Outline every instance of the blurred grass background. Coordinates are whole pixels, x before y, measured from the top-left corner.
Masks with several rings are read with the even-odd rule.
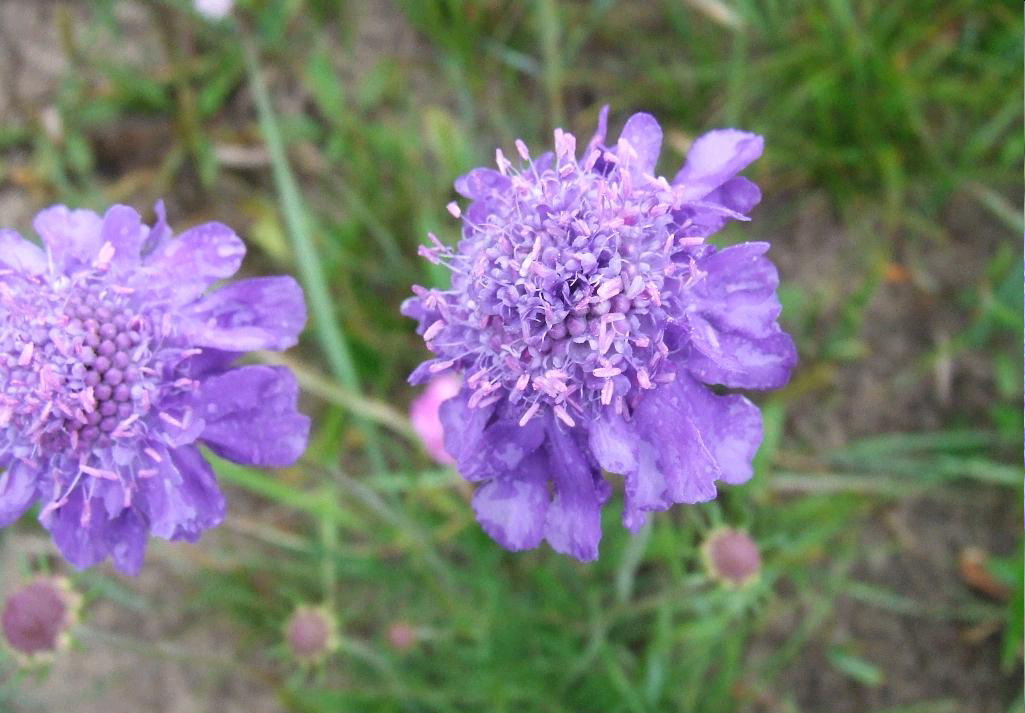
[[[248,240],[252,273],[296,273],[307,287],[314,316],[301,346],[283,358],[298,371],[317,429],[304,462],[273,474],[217,464],[230,498],[230,520],[195,548],[155,544],[140,580],[118,578],[105,568],[73,576],[91,604],[77,647],[44,676],[21,672],[0,653],[0,710],[404,711],[1001,713],[1022,710],[1022,156],[1022,14],[1017,4],[963,0],[529,0],[241,0],[228,22],[207,22],[186,2],[45,2],[2,0],[0,15],[0,223],[28,232],[32,212],[54,201],[100,209],[115,201],[145,208],[164,196],[177,228],[216,218],[232,225]],[[798,341],[803,361],[790,387],[759,398],[767,433],[751,484],[724,490],[717,502],[661,514],[635,539],[623,532],[616,507],[607,508],[601,560],[586,567],[545,550],[513,556],[480,533],[468,504],[469,488],[425,456],[408,428],[406,375],[426,352],[397,308],[412,283],[440,284],[447,278],[415,255],[428,230],[454,241],[458,227],[444,212],[454,178],[520,137],[535,147],[548,144],[554,125],[588,136],[603,103],[612,105],[614,131],[632,111],[652,111],[667,131],[660,170],[671,175],[700,131],[729,124],[765,134],[767,153],[749,172],[766,194],[751,223],[729,228],[720,240],[770,239],[783,277],[784,323]],[[749,529],[763,550],[764,570],[756,585],[734,592],[708,581],[697,552],[704,534],[720,523]],[[289,661],[281,641],[282,624],[296,604],[325,602],[340,618],[342,648],[324,665],[308,670]],[[0,535],[5,587],[33,569],[60,568],[31,518]],[[411,626],[416,640],[408,650],[389,642],[394,625]]]

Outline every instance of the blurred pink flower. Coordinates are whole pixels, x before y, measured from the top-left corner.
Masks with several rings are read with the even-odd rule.
[[[391,646],[398,651],[404,653],[413,649],[417,642],[417,632],[409,623],[402,621],[393,623],[389,628],[388,633],[388,639]]]
[[[413,428],[420,437],[428,454],[437,462],[444,465],[452,465],[456,462],[446,451],[444,445],[444,431],[439,415],[439,408],[442,403],[458,394],[461,387],[461,379],[450,374],[446,374],[433,379],[422,394],[411,402],[410,416]]]
[[[194,4],[197,11],[208,18],[216,20],[224,18],[233,8],[234,0],[195,0]]]

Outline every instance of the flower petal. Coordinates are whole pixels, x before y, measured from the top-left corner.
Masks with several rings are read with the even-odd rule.
[[[55,544],[69,563],[80,570],[96,565],[111,555],[116,569],[128,575],[137,575],[141,569],[147,542],[147,531],[145,521],[134,508],[125,508],[115,517],[109,519],[100,499],[85,500],[84,488],[79,487],[72,491],[65,505],[43,517],[43,524],[51,533]]]
[[[131,208],[123,205],[116,205],[109,208],[103,219],[100,237],[101,245],[109,243],[114,249],[112,264],[123,267],[138,265],[141,248],[149,233],[149,229],[144,225],[138,212]]]
[[[20,461],[14,461],[0,476],[0,527],[4,527],[13,523],[32,505],[37,496],[37,485],[40,475],[37,470]]]
[[[64,205],[56,205],[42,211],[36,215],[33,224],[35,230],[42,239],[48,250],[54,264],[59,270],[76,263],[83,264],[90,263],[97,255],[102,244],[101,235],[103,219],[94,212],[82,209],[70,210]]]
[[[221,223],[211,222],[194,227],[181,234],[178,238],[159,245],[145,261],[149,280],[156,280],[173,287],[179,303],[184,303],[199,295],[215,281],[232,276],[239,268],[246,252],[244,244],[230,227]]]
[[[226,508],[225,499],[218,486],[213,471],[198,449],[192,445],[170,450],[159,447],[162,458],[156,475],[139,481],[139,506],[146,513],[152,535],[166,539],[195,542],[205,530],[219,525],[224,519]]]
[[[653,175],[662,144],[663,132],[655,117],[646,113],[636,113],[627,120],[620,136],[618,154],[622,157],[624,153],[622,145],[625,140],[636,155],[636,160],[630,162],[635,173]]]
[[[601,467],[612,473],[621,474],[635,471],[638,466],[638,438],[622,417],[609,408],[590,424],[589,433],[589,443],[591,450]]]
[[[761,417],[758,409],[741,395],[718,396],[683,371],[673,382],[662,385],[640,402],[635,414],[635,428],[653,449],[655,464],[665,480],[665,493],[670,501],[678,503],[695,503],[713,499],[716,494],[715,481],[721,479],[729,483],[745,482],[751,475],[751,461],[762,439]]]
[[[768,243],[744,243],[711,254],[697,262],[704,275],[690,289],[691,311],[685,316],[688,329],[684,338],[691,346],[682,359],[696,376],[709,383],[719,383],[730,387],[762,389],[777,388],[787,382],[797,359],[795,346],[791,338],[782,331],[777,321],[781,308],[776,293],[778,275],[775,266],[763,255],[769,248]]]
[[[47,268],[46,255],[37,246],[26,240],[15,231],[4,229],[0,231],[0,269],[4,267],[28,274],[43,274]]]
[[[545,526],[545,537],[553,549],[582,561],[597,560],[601,531],[600,513],[601,499],[595,480],[601,477],[590,464],[587,454],[575,435],[551,420],[547,430],[546,448],[549,461],[549,474],[554,484],[556,494],[547,511]]]
[[[788,382],[793,369],[797,362],[797,350],[792,338],[777,327],[769,336],[753,338],[736,332],[719,332],[706,320],[698,315],[691,315],[687,318],[691,328],[690,339],[690,348],[679,357],[679,363],[684,364],[691,373],[707,384],[719,384],[732,388],[741,388],[761,390],[780,388]]]
[[[444,430],[444,446],[447,453],[453,457],[458,464],[473,457],[473,451],[481,447],[484,431],[494,412],[494,406],[471,409],[468,404],[470,392],[465,386],[459,394],[442,402],[439,408],[439,416]],[[468,480],[474,479],[459,465],[460,473]]]
[[[762,154],[764,143],[762,137],[752,133],[733,129],[723,129],[709,132],[698,138],[690,148],[684,165],[671,182],[674,186],[682,185],[681,198],[686,201],[702,199],[727,182]]]
[[[507,473],[513,473],[525,457],[537,450],[545,439],[544,421],[537,417],[523,426],[512,420],[499,420],[487,427],[473,446],[464,448],[457,461],[459,471],[468,481],[476,481],[500,476]]]
[[[727,248],[699,261],[698,268],[707,274],[689,290],[695,310],[719,331],[734,332],[755,338],[770,336],[778,331],[777,320],[782,309],[776,293],[778,274],[772,262],[763,256],[770,246],[766,243],[745,243]]]
[[[195,397],[194,406],[197,416],[206,423],[200,437],[218,455],[238,463],[263,466],[280,467],[292,465],[306,449],[310,423],[308,418],[297,411],[298,386],[294,377],[286,367],[243,366],[205,379]]]
[[[302,289],[292,277],[266,277],[247,279],[232,283],[204,296],[184,311],[185,318],[184,333],[192,344],[229,351],[242,352],[261,349],[284,350],[295,345],[307,319],[306,306]]]
[[[545,521],[550,499],[547,487],[547,462],[542,453],[534,452],[521,463],[514,473],[488,481],[477,490],[473,498],[473,507],[481,527],[500,544],[507,549],[515,551],[534,548],[540,544],[545,532]]]

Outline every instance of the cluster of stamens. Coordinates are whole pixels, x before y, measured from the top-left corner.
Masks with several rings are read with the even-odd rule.
[[[139,310],[135,305],[133,290],[109,282],[99,273],[85,271],[72,278],[62,277],[55,283],[29,284],[0,282],[0,427],[13,435],[20,459],[32,460],[67,452],[77,453],[84,465],[89,452],[98,447],[138,436],[164,380],[159,351],[162,338],[154,310]]]
[[[703,239],[682,237],[684,227],[673,214],[678,204],[673,190],[663,178],[640,175],[628,165],[630,146],[621,142],[616,151],[596,147],[579,163],[572,135],[556,131],[556,153],[532,161],[522,141],[516,146],[526,166],[517,171],[499,150],[496,159],[501,177],[485,199],[476,201],[465,214],[453,203],[449,212],[464,219],[464,240],[455,252],[430,235],[433,244],[420,252],[430,260],[447,265],[453,271],[452,290],[416,290],[428,319],[423,338],[438,357],[429,369],[437,373],[454,367],[463,371],[471,391],[470,407],[481,407],[506,398],[521,409],[520,424],[525,424],[546,404],[566,425],[575,425],[575,418],[612,404],[619,413],[632,406],[641,393],[674,376],[666,366],[665,329],[681,311],[681,292],[700,275],[684,252]]]

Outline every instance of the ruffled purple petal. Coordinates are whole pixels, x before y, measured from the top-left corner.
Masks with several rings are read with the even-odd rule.
[[[653,175],[662,144],[663,132],[657,121],[652,115],[645,113],[636,113],[628,119],[620,135],[618,153],[622,159],[628,155],[631,159],[631,163],[635,171],[635,180],[640,178],[642,174]],[[624,142],[629,145],[629,149],[625,149]],[[632,158],[635,153],[636,159]]]
[[[721,210],[713,210],[697,206],[693,203],[687,203],[675,215],[679,223],[688,225],[683,232],[689,237],[698,236],[707,237],[721,230],[726,223],[735,219],[746,219],[746,215],[761,201],[761,192],[757,185],[743,177],[734,177],[701,199],[701,204],[706,206],[713,205],[721,206]]]
[[[148,532],[144,518],[134,508],[125,508],[115,517],[109,519],[101,500],[97,498],[87,500],[81,487],[72,492],[66,503],[43,518],[43,523],[51,533],[55,544],[66,560],[79,570],[96,565],[110,556],[116,568],[124,574],[137,575],[141,569],[144,557]]]
[[[0,233],[0,274],[3,268],[12,269],[19,272],[36,275],[44,273],[47,268],[46,255],[36,246],[26,240],[14,231],[3,229]]]
[[[100,234],[100,244],[110,244],[114,250],[111,264],[117,267],[129,267],[138,264],[142,246],[148,235],[149,229],[143,225],[141,217],[135,209],[122,205],[115,205],[108,210],[103,219]]]
[[[0,474],[0,527],[4,527],[13,523],[33,504],[37,495],[37,486],[40,475],[37,471],[21,461],[14,461],[7,470]]]
[[[506,549],[516,551],[538,547],[545,533],[545,524],[550,498],[547,487],[548,473],[548,461],[541,452],[533,452],[519,464],[514,473],[496,478],[482,485],[476,492],[473,499],[473,507],[481,527],[493,538]]]
[[[56,268],[61,270],[74,265],[91,263],[99,253],[103,220],[100,216],[89,210],[69,210],[66,206],[58,205],[46,209],[37,214],[32,225],[44,243]]]
[[[145,262],[147,269],[146,279],[174,288],[174,295],[181,304],[192,300],[216,281],[234,275],[239,268],[246,252],[245,246],[231,228],[221,223],[212,222],[197,226],[184,232],[176,239],[168,241],[158,246]]]
[[[761,417],[757,407],[740,395],[717,396],[686,373],[679,373],[674,381],[660,386],[639,404],[632,424],[635,431],[652,449],[648,452],[654,458],[645,465],[654,466],[664,479],[666,499],[675,503],[695,503],[713,499],[716,494],[715,482],[720,479],[728,483],[744,483],[751,475],[751,461],[762,439]],[[650,479],[652,473],[639,467],[639,473]],[[646,481],[638,484],[650,489],[651,483]]]
[[[140,513],[135,509],[128,508],[124,510],[119,516],[109,521],[104,534],[105,538],[113,564],[118,571],[131,576],[137,576],[143,567],[148,537],[147,523]]]
[[[205,425],[199,437],[217,454],[235,462],[250,465],[281,467],[292,465],[305,452],[310,424],[309,418],[297,411],[298,384],[288,368],[265,366],[246,366],[204,379],[195,397],[194,406],[197,416]]]
[[[787,382],[797,359],[796,348],[791,338],[780,329],[777,320],[781,309],[776,293],[778,278],[775,266],[763,255],[769,248],[768,243],[744,243],[709,255],[698,262],[699,270],[706,274],[690,288],[693,304],[686,318],[689,346],[680,360],[705,383],[715,383],[737,388],[768,389],[780,387]]]
[[[549,474],[554,485],[555,495],[547,511],[545,525],[545,538],[555,551],[572,556],[581,561],[592,561],[598,557],[598,546],[601,536],[600,509],[603,495],[596,485],[596,479],[600,479],[600,474],[591,466],[586,449],[579,441],[577,435],[568,431],[558,424],[550,421],[547,431],[546,449],[549,461]]]
[[[267,277],[247,279],[232,283],[203,297],[185,310],[184,334],[194,345],[230,351],[241,352],[263,349],[284,350],[295,345],[307,319],[306,307],[302,289],[292,277]]]
[[[226,506],[224,497],[218,486],[212,469],[196,447],[187,446],[169,451],[163,450],[159,471],[156,475],[142,481],[140,489],[140,507],[147,513],[152,534],[169,540],[197,541],[204,530],[220,525],[225,515]]]
[[[465,387],[459,394],[442,402],[439,408],[439,416],[444,430],[444,446],[447,453],[459,464],[474,457],[474,451],[483,446],[483,434],[494,412],[494,407],[470,408],[468,404],[470,393]],[[460,472],[469,480],[475,480],[458,465]]]
[[[680,196],[684,201],[701,200],[735,176],[748,165],[761,156],[764,145],[762,137],[752,133],[733,129],[712,130],[698,138],[690,148],[684,165],[671,182],[674,186],[683,185]]]
[[[716,333],[708,324],[699,318],[691,318],[691,325],[695,329],[691,337],[691,348],[678,360],[695,376],[707,384],[720,384],[728,387],[761,390],[780,388],[788,382],[793,369],[797,362],[797,350],[792,338],[787,333],[780,331],[763,338],[752,338],[734,333]]]

